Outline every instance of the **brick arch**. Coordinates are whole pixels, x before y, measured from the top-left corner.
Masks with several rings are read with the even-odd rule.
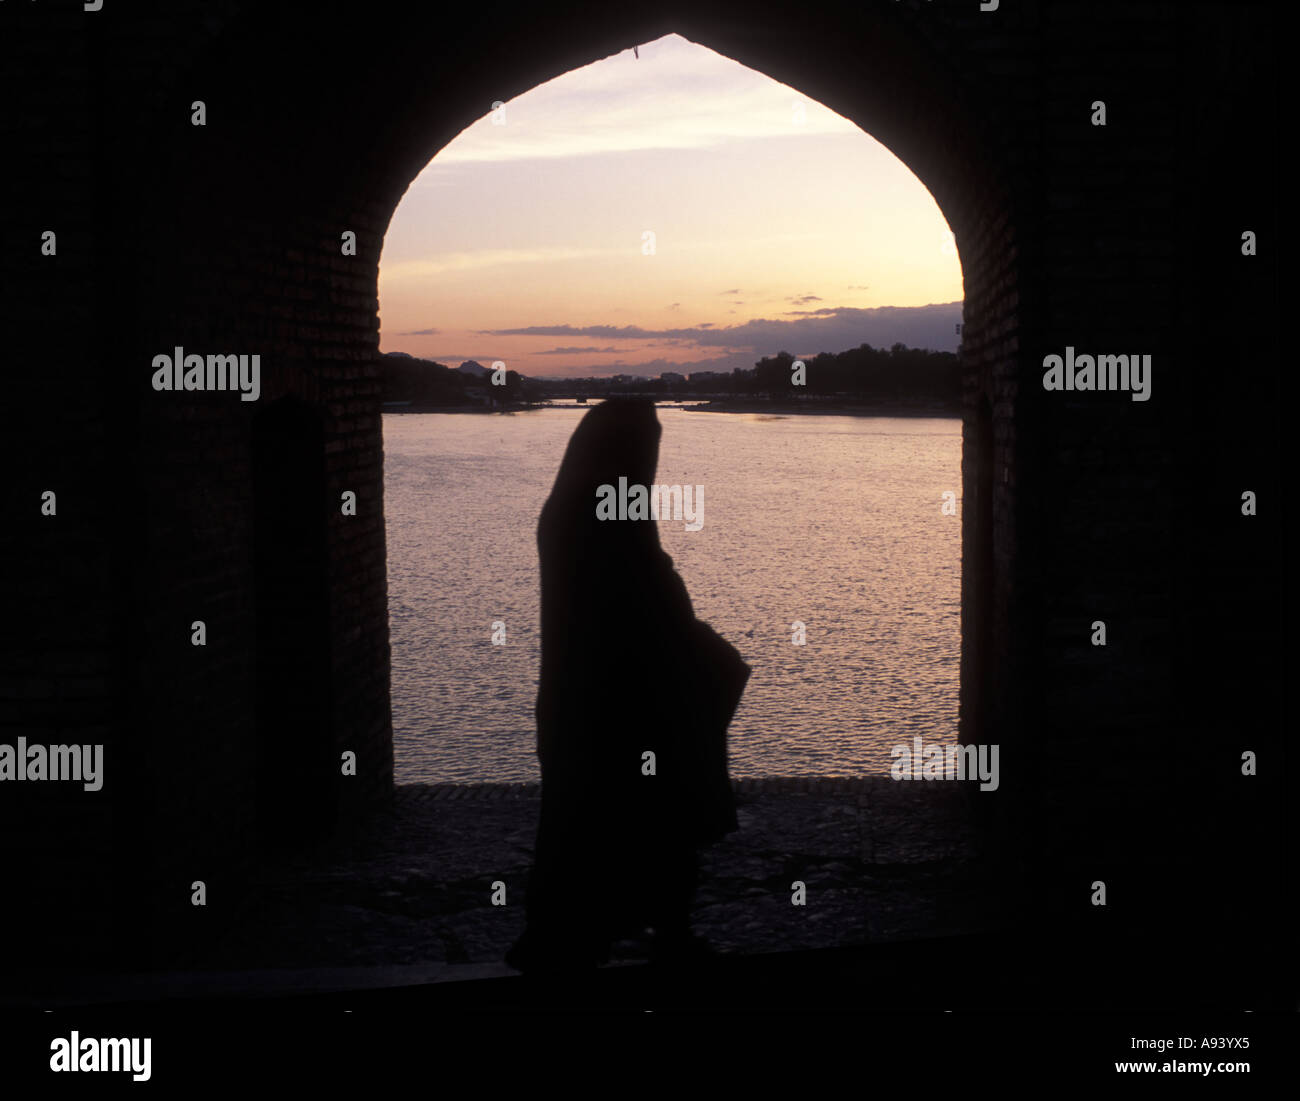
[[[923,28],[914,12],[896,7],[864,9],[850,35],[839,25],[810,23],[805,14],[784,7],[765,14],[768,24],[758,33],[753,13],[745,23],[682,12],[647,24],[633,11],[578,38],[523,34],[523,41],[536,43],[529,65],[515,65],[487,100],[478,88],[449,102],[442,87],[432,87],[405,104],[399,121],[385,128],[373,153],[375,173],[358,183],[366,195],[372,190],[393,204],[383,219],[385,230],[407,187],[453,136],[484,116],[492,99],[508,100],[558,76],[665,33],[677,33],[783,83],[843,115],[896,154],[933,195],[954,233],[965,279],[961,353],[968,410],[965,431],[967,499],[980,492],[985,499],[979,519],[967,517],[990,547],[984,557],[966,557],[963,572],[963,681],[978,669],[981,682],[993,677],[996,666],[991,653],[971,654],[975,647],[992,650],[988,619],[994,612],[993,497],[1010,495],[1009,486],[994,487],[992,469],[1012,466],[1017,366],[1023,320],[1021,271],[1026,245],[1019,227],[1026,180],[1013,177],[1007,139],[995,117],[978,109],[978,82],[971,79],[970,47],[959,38],[968,27],[949,27],[946,36]],[[997,693],[987,690],[962,695],[963,732],[972,739],[994,728]],[[483,47],[475,62],[493,72],[499,59],[517,56],[518,42],[508,39]],[[1005,499],[1000,533],[1004,544],[1012,531]],[[1004,426],[994,441],[993,403]],[[1004,600],[1010,587],[1005,577],[1000,587]]]
[[[575,22],[516,16],[463,32],[464,49],[430,67],[423,48],[443,17],[409,8],[374,26],[317,15],[308,23],[256,8],[230,15],[195,52],[190,73],[173,81],[207,103],[208,126],[194,127],[172,97],[164,144],[173,158],[156,176],[148,205],[155,254],[141,272],[147,300],[165,305],[141,321],[144,352],[180,343],[215,351],[260,350],[264,365],[263,403],[291,396],[314,404],[324,416],[329,497],[354,488],[364,506],[353,520],[329,516],[334,729],[321,737],[332,753],[360,745],[383,764],[368,795],[381,798],[391,775],[383,556],[381,430],[373,361],[378,352],[377,268],[384,232],[403,191],[439,149],[490,106],[591,61],[674,30],[843,113],[899,156],[931,191],[955,234],[965,280],[962,356],[968,393],[992,402],[999,425],[990,455],[1008,466],[1015,443],[1015,381],[1023,323],[1023,234],[1018,231],[1019,194],[1001,122],[982,102],[971,19],[940,21],[894,4],[866,7],[850,28],[778,6],[705,16],[690,9],[648,17],[637,4]],[[209,421],[141,390],[142,437],[153,451],[173,450],[180,416],[201,452],[228,453],[225,467],[204,476],[209,491],[246,516],[247,411],[202,397]],[[339,234],[356,233],[357,257],[341,256]],[[237,520],[231,535],[245,548],[252,531]],[[237,615],[230,628],[248,629]]]
[[[1022,319],[1020,258],[1026,249],[1017,227],[1021,199],[1002,153],[1005,143],[994,120],[972,109],[976,89],[952,67],[967,63],[961,48],[922,33],[905,11],[885,8],[863,12],[852,37],[829,26],[809,26],[805,18],[783,9],[764,35],[732,22],[682,16],[669,20],[672,31],[760,72],[837,111],[894,152],[929,189],[954,232],[965,275],[962,354],[968,410],[965,429],[967,499],[980,495],[980,511],[965,516],[987,553],[963,556],[963,674],[962,731],[967,740],[985,740],[1005,716],[995,713],[1000,698],[990,685],[997,667],[992,645],[995,590],[1006,600],[1010,580],[995,581],[993,501],[1011,492],[993,485],[993,469],[1013,466],[1016,377]],[[402,192],[442,147],[442,134],[460,131],[482,117],[488,105],[476,96],[447,121],[448,105],[441,98],[415,104],[416,130],[389,136],[386,153],[376,159],[391,165],[392,193]],[[496,95],[503,100],[648,38],[609,30],[594,51],[571,46],[552,54],[539,47],[537,62]],[[1011,557],[1009,503],[1000,501],[1003,573]],[[994,437],[993,402],[1005,427]],[[981,681],[978,691],[965,688],[967,679]]]
[[[1010,466],[1015,445],[1017,365],[1025,323],[1023,204],[1001,119],[983,104],[971,20],[938,21],[894,4],[865,9],[851,29],[781,5],[704,15],[692,8],[649,16],[638,4],[591,12],[581,21],[514,15],[460,32],[461,47],[431,66],[423,42],[447,42],[446,15],[407,7],[374,24],[317,13],[305,24],[286,12],[233,7],[187,44],[192,56],[176,65],[169,96],[151,90],[142,148],[168,151],[161,164],[153,153],[133,205],[145,245],[136,274],[146,311],[119,304],[136,322],[129,356],[136,365],[177,344],[200,351],[262,354],[262,405],[292,398],[318,410],[324,427],[326,499],[357,492],[357,517],[330,510],[326,523],[331,711],[317,744],[319,773],[335,776],[338,789],[325,804],[346,810],[386,799],[392,780],[381,431],[378,384],[378,261],[388,221],[410,182],[449,140],[501,100],[627,47],[674,31],[790,86],[845,116],[892,150],[931,191],[954,232],[963,268],[965,301],[961,354],[968,400],[992,403],[995,441],[980,454]],[[256,610],[246,583],[249,569],[267,554],[257,543],[251,410],[216,394],[171,400],[147,390],[147,373],[126,371],[140,382],[130,408],[139,456],[187,456],[180,466],[139,464],[145,491],[172,528],[201,532],[176,555],[156,560],[138,579],[140,653],[179,689],[143,697],[137,724],[157,734],[180,725],[191,731],[197,767],[234,752],[258,759]],[[202,671],[178,667],[166,626],[204,600],[222,609],[210,643],[230,672],[219,701],[195,717],[192,701],[213,692]],[[199,844],[231,804],[251,801],[234,778],[159,808],[177,829],[178,849]],[[346,782],[326,764],[349,749],[359,754],[359,775]],[[191,557],[201,550],[216,560],[193,585]],[[1003,499],[998,539],[1011,539],[1013,508]],[[190,100],[205,100],[207,126],[190,125]],[[357,256],[341,255],[342,232],[357,234]],[[965,568],[963,605],[970,616],[972,571]],[[198,499],[184,488],[197,477],[204,489]],[[991,559],[1009,565],[1009,545]]]

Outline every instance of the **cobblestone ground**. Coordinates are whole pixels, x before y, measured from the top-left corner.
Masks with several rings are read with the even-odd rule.
[[[694,927],[718,952],[751,953],[831,947],[974,931],[996,925],[983,861],[974,846],[961,792],[955,784],[867,779],[740,780],[736,786],[740,829],[703,853]],[[263,871],[256,902],[218,948],[210,965],[223,968],[306,967],[498,962],[523,928],[524,895],[540,801],[536,785],[399,785],[392,810],[374,819],[351,844],[335,843]],[[615,948],[615,958],[641,958],[645,946],[629,941]],[[791,884],[796,879],[807,884],[807,906],[791,905]],[[492,882],[505,881],[508,906],[491,906]]]

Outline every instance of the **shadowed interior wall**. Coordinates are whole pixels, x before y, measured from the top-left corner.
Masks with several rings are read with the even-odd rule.
[[[3,78],[25,112],[7,117],[7,302],[17,343],[12,381],[4,544],[8,612],[0,718],[4,737],[106,743],[108,780],[95,796],[28,788],[3,800],[5,851],[13,854],[24,923],[79,931],[69,954],[167,964],[232,917],[258,843],[258,794],[270,705],[259,685],[258,578],[277,551],[259,543],[255,446],[257,410],[287,398],[312,410],[320,426],[322,659],[330,693],[311,760],[342,820],[384,801],[392,785],[376,286],[382,235],[405,188],[436,151],[491,107],[568,70],[675,30],[841,112],[894,151],[933,193],[956,235],[966,284],[961,354],[966,405],[963,666],[985,669],[978,694],[963,686],[963,730],[1002,744],[1003,787],[981,804],[997,845],[1042,902],[1069,912],[1101,873],[1121,886],[1119,911],[1154,926],[1179,908],[1195,860],[1217,860],[1228,882],[1253,883],[1266,871],[1235,860],[1274,819],[1276,770],[1245,787],[1236,764],[1243,748],[1277,749],[1266,602],[1279,568],[1275,520],[1240,516],[1240,490],[1277,487],[1267,410],[1277,408],[1268,322],[1273,272],[1265,252],[1224,283],[1245,228],[1268,240],[1274,214],[1252,171],[1264,153],[1268,59],[1243,56],[1268,27],[1261,8],[1141,3],[1100,11],[1090,3],[867,3],[851,13],[768,3],[550,5],[515,14],[376,2],[338,14],[276,3],[178,0],[164,4],[6,5]],[[1041,359],[1065,349],[1152,355],[1153,398],[1043,392]],[[153,392],[151,359],[174,350],[262,356],[262,396]],[[1089,645],[1093,620],[1108,621],[1110,645]],[[208,883],[208,908],[189,906],[192,881]],[[57,517],[39,514],[43,490],[58,490]],[[45,229],[58,231],[57,256],[40,255]],[[1107,126],[1089,124],[1096,99],[1107,101]],[[190,645],[194,619],[206,621],[207,645]],[[357,753],[356,777],[336,767],[343,751]],[[193,101],[204,101],[207,125],[191,126]],[[345,490],[357,494],[355,517],[338,507]],[[341,254],[343,232],[356,233],[357,255]],[[1252,66],[1262,84],[1232,79]]]
[[[325,517],[331,509],[325,495],[323,434],[318,410],[292,398],[283,398],[260,409],[253,422],[254,544],[256,647],[256,680],[258,820],[263,841],[272,844],[283,837],[304,842],[332,829],[337,807],[332,774],[342,766],[328,751],[333,746],[329,646],[329,593],[327,577]]]

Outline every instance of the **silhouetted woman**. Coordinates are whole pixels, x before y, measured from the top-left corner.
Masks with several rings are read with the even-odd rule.
[[[654,484],[661,431],[652,402],[614,399],[590,409],[575,430],[539,522],[542,650],[536,713],[543,802],[527,899],[528,930],[506,956],[511,965],[526,971],[590,966],[607,960],[610,941],[653,928],[656,952],[669,957],[691,945],[689,917],[696,876],[696,850],[737,827],[726,763],[726,731],[751,670],[733,647],[695,617],[685,586],[660,546],[655,520],[597,519],[598,487]]]

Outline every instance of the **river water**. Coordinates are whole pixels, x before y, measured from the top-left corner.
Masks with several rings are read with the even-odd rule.
[[[686,532],[684,521],[659,520],[661,538],[692,598],[696,613],[735,645],[754,670],[728,736],[733,777],[887,774],[895,745],[956,743],[960,638],[961,421],[953,418],[870,418],[839,415],[712,413],[660,406],[661,441],[658,483],[705,486],[702,528]],[[475,782],[537,780],[532,711],[539,667],[537,519],[582,406],[502,414],[385,414],[383,419],[394,738],[397,782]],[[505,623],[505,645],[492,645],[493,622]],[[956,495],[956,514],[943,514],[945,491]],[[793,643],[795,621],[805,624],[806,643]]]

